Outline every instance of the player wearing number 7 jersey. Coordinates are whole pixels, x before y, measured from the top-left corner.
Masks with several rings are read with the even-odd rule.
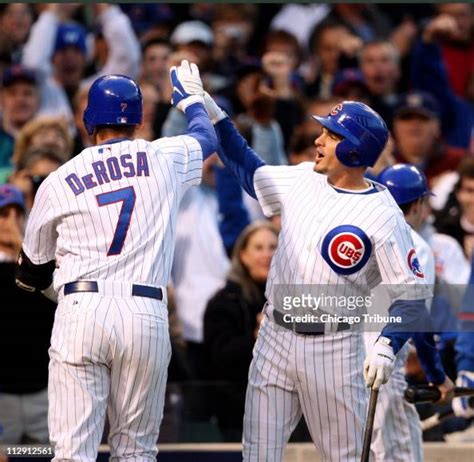
[[[184,60],[180,67],[172,69],[173,104],[185,112],[188,122],[188,134],[149,142],[134,137],[142,118],[142,96],[137,83],[125,76],[111,75],[98,78],[90,90],[83,121],[96,146],[86,149],[48,177],[40,187],[30,217],[19,261],[17,283],[26,290],[45,290],[53,280],[59,302],[51,341],[49,377],[49,429],[56,460],[95,461],[107,410],[110,423],[109,443],[113,460],[155,460],[159,425],[161,421],[170,351],[165,289],[170,275],[175,236],[175,224],[179,202],[188,187],[201,183],[202,160],[216,150],[216,136],[202,103],[202,83],[196,66]]]

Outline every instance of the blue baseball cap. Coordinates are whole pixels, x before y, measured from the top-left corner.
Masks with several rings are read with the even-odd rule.
[[[440,110],[438,102],[432,94],[422,91],[412,91],[402,95],[399,100],[395,112],[395,117],[398,117],[409,114],[419,114],[431,118],[440,119]]]
[[[25,210],[25,202],[23,194],[21,190],[15,186],[11,184],[4,184],[0,186],[0,209],[9,205],[18,205],[21,209]]]
[[[19,81],[29,83],[36,86],[37,80],[36,75],[34,71],[19,64],[16,64],[4,70],[2,77],[2,86],[5,88],[10,86]]]
[[[55,52],[59,51],[67,47],[72,46],[78,48],[82,53],[86,54],[87,49],[86,46],[86,30],[80,25],[76,23],[65,23],[58,26],[55,44]]]

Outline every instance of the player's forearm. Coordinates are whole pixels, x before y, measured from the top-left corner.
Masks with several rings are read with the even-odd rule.
[[[44,290],[48,288],[52,283],[53,279],[53,275],[55,268],[55,264],[54,260],[43,264],[34,264],[22,249],[19,257],[16,272],[16,282],[19,287],[27,291]]]
[[[194,103],[186,108],[185,113],[188,125],[188,134],[196,139],[200,144],[203,154],[203,158],[204,160],[217,151],[217,137],[213,126],[202,103]]]
[[[230,119],[227,117],[220,121],[214,126],[216,130],[220,145],[219,156],[224,163],[236,176],[242,186],[249,195],[256,199],[256,195],[254,187],[254,174],[257,169],[266,164],[249,145],[245,139],[240,134]]]
[[[401,323],[390,323],[386,325],[382,331],[381,335],[390,339],[392,348],[395,354],[396,354],[411,336],[415,332],[428,331],[427,326],[431,325],[428,311],[426,310],[424,298],[419,300],[398,300],[393,303],[389,309],[390,316],[400,318]]]
[[[446,376],[438,350],[436,348],[432,332],[422,332],[418,333],[415,333],[411,336],[414,342],[417,350],[417,354],[424,372],[427,377],[428,381],[436,385],[442,384],[445,380]]]

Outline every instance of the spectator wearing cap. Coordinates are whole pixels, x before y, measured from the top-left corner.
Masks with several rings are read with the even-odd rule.
[[[437,16],[429,21],[413,47],[411,65],[411,78],[413,87],[425,90],[433,94],[440,104],[440,108],[443,134],[447,144],[451,146],[468,150],[471,149],[474,155],[474,85],[468,86],[468,78],[464,78],[464,88],[461,93],[453,80],[445,63],[443,52],[443,44],[447,39],[456,43],[460,36],[466,40],[464,28],[459,29],[456,20],[448,14]],[[472,79],[474,83],[474,47],[471,47],[471,58],[466,60],[464,64],[472,68]],[[459,4],[461,11],[472,11],[471,5],[465,5]],[[460,74],[462,73],[462,66],[459,66]],[[461,54],[465,52],[461,50]]]
[[[442,140],[440,125],[440,115],[438,102],[428,92],[414,91],[402,95],[394,114],[393,127],[393,134],[395,142],[395,158],[397,162],[412,163],[421,169],[427,177],[430,185],[434,184],[436,178],[443,173],[456,170],[464,154],[463,151],[447,147]]]
[[[212,49],[214,41],[214,36],[211,28],[204,22],[197,20],[183,22],[174,29],[170,39],[171,44],[174,46],[176,51],[184,51],[189,52],[196,56],[196,62],[202,74],[210,70],[212,62]]]
[[[15,444],[24,442],[48,444],[47,409],[48,349],[56,305],[39,292],[32,293],[19,289],[15,282],[15,271],[16,259],[22,244],[25,219],[25,203],[22,192],[12,184],[0,185],[0,290],[2,294],[2,308],[0,312],[0,364],[2,365],[0,373],[0,424],[2,428],[0,435],[0,444]]]
[[[2,118],[2,125],[0,128],[0,183],[5,182],[5,176],[11,167],[11,157],[13,153],[14,141],[22,127],[35,116],[40,106],[40,97],[36,79],[34,72],[20,65],[14,65],[4,71],[2,78],[2,87],[0,91],[0,105],[3,109]]]
[[[77,23],[73,23],[61,13],[62,4],[48,4],[34,24],[28,41],[24,48],[23,63],[39,72],[42,78],[42,104],[41,113],[47,115],[62,115],[73,127],[73,116],[70,103],[84,76],[87,55],[86,42],[86,33],[83,27]],[[139,45],[128,18],[117,5],[99,4],[94,4],[94,12],[96,16],[107,46],[106,58],[97,74],[89,78],[94,81],[98,75],[118,73],[134,77],[138,75],[140,54]],[[69,9],[70,17],[74,13],[75,9]],[[76,9],[82,5],[76,4]]]
[[[369,92],[362,73],[358,68],[347,68],[340,71],[335,75],[332,86],[332,93],[334,96],[342,98],[343,100],[358,101],[369,105]]]

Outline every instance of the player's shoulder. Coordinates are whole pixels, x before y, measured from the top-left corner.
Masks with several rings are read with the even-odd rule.
[[[178,135],[180,136],[165,137],[159,138],[148,143],[151,148],[164,153],[174,153],[172,152],[180,153],[184,150],[188,151],[191,150],[200,150],[201,148],[199,143],[194,137],[187,135]]]
[[[258,168],[255,172],[257,176],[264,177],[273,177],[282,179],[287,178],[294,178],[304,174],[311,173],[309,172],[316,173],[313,171],[314,163],[310,162],[305,162],[295,165],[277,165],[279,166],[265,164]],[[317,175],[322,177],[322,175],[316,174]]]

